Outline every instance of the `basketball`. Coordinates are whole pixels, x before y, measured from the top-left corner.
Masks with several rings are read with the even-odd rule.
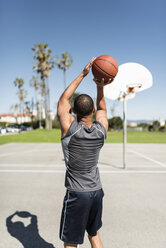
[[[110,78],[113,79],[114,79],[117,74],[118,70],[118,64],[114,58],[108,55],[102,55],[98,57],[94,60],[92,67],[92,71],[94,78],[98,79],[100,82],[103,77],[106,83]]]

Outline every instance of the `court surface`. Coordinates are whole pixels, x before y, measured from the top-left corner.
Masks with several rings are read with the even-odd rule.
[[[166,248],[166,144],[127,144],[127,168],[122,170],[122,144],[106,144],[100,154],[99,165],[103,187],[105,191],[103,213],[103,226],[100,232],[103,243],[105,248]],[[59,224],[63,200],[65,192],[64,182],[65,172],[65,167],[60,144],[50,143],[12,143],[0,146],[0,232],[0,247],[11,248],[31,247],[38,248],[63,247],[63,243],[59,239]],[[36,215],[37,219],[38,233],[35,224],[32,229],[28,228],[33,225],[30,224],[31,218],[22,218],[23,224],[14,226],[14,224],[21,219],[15,216],[6,227],[6,219],[17,211],[28,211],[31,215]],[[84,244],[79,247],[90,247],[86,234]],[[27,246],[30,240],[36,242],[33,246]]]

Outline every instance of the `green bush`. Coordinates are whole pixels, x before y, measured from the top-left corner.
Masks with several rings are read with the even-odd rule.
[[[35,120],[34,122],[33,120],[33,124],[31,121],[31,127],[32,125],[33,129],[35,129],[39,128],[39,120]],[[41,126],[45,128],[45,119],[42,119],[41,122]]]
[[[33,120],[33,122],[26,122],[19,124],[12,124],[14,125],[18,125],[19,126],[23,125],[27,127],[33,127],[31,128],[35,129],[39,128],[39,120]],[[42,125],[45,129],[45,119],[42,119],[41,122],[41,127]]]
[[[162,132],[166,132],[166,125],[164,126],[159,127],[159,131]]]
[[[137,125],[139,126],[137,127],[141,127],[145,130],[148,130],[149,126],[149,124],[147,123],[141,123]]]
[[[7,122],[0,122],[0,127],[6,127]]]
[[[108,120],[109,126],[109,128],[117,130],[115,129],[122,129],[123,127],[123,122],[121,118],[119,117],[114,117]]]
[[[60,129],[60,124],[58,120],[57,115],[54,120],[52,122],[52,128],[55,128]]]

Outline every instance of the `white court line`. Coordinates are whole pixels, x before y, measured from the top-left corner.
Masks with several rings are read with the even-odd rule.
[[[58,165],[54,164],[16,164],[10,163],[12,164],[8,163],[9,164],[5,163],[7,164],[0,164],[0,169],[6,167],[12,168],[14,167],[31,168],[36,167],[37,169],[37,167],[50,169],[51,168],[57,169],[58,168],[65,168],[65,164]],[[144,165],[138,166],[140,165],[133,165],[131,166],[127,165],[127,169],[130,168],[134,169],[135,168],[139,169],[150,168],[148,169],[154,168],[158,168],[155,165],[151,166]],[[122,165],[113,166],[108,164],[109,165],[98,164],[98,168],[101,169],[105,168],[110,169],[117,167],[118,169],[122,169]]]
[[[39,163],[41,164],[37,163],[39,164],[23,164],[25,163],[21,164],[16,164],[10,163],[12,164],[8,163],[9,164],[5,163],[7,164],[0,164],[0,168],[9,167],[25,167],[23,168],[28,167],[35,167],[50,168],[56,168],[54,169],[59,168],[65,168],[65,164],[58,165],[54,164],[45,164]]]
[[[139,156],[144,158],[150,161],[159,165],[163,167],[166,167],[166,164],[163,163],[156,160],[149,158],[151,157],[146,156],[141,153],[131,150],[129,150],[129,152],[134,153]]]
[[[100,169],[100,174],[109,174],[107,173],[112,174],[161,174],[166,173],[166,170],[162,171],[151,171],[147,170],[143,171],[139,170],[135,171],[126,171],[128,170],[122,171],[112,171],[107,170],[107,171],[105,170],[101,171]],[[60,173],[65,173],[65,170],[16,170],[18,169],[14,170],[8,169],[6,170],[0,170],[0,173],[46,173],[51,174],[55,173],[53,174]]]
[[[101,174],[163,174],[165,173],[166,175],[166,170],[164,171],[154,171],[144,170],[140,171],[142,170],[138,171],[140,170],[137,170],[133,171],[100,171]]]
[[[15,152],[3,154],[0,154],[0,157],[10,156],[11,155],[15,155],[19,156],[20,154],[16,152],[18,151],[15,151]],[[33,149],[33,150],[26,151],[22,151],[20,152],[21,154],[26,153],[37,152],[38,150],[37,149]],[[17,154],[16,155],[16,153],[17,153]]]
[[[2,172],[7,173],[65,173],[65,170],[24,170],[14,169],[16,170],[12,169],[5,169],[7,170],[3,169],[5,170],[0,170],[0,173],[4,173]]]
[[[118,164],[114,165],[116,164],[113,165],[109,164],[99,163],[98,165],[99,169],[102,168],[108,168],[106,169],[111,168],[115,168],[120,169],[124,166],[122,164]],[[130,168],[138,168],[136,169],[141,168],[150,168],[148,169],[153,168],[159,168],[155,166],[157,165],[151,165],[153,166],[149,165],[145,165],[141,164],[141,166],[138,164],[134,164],[132,165],[128,165],[125,167]]]
[[[0,157],[9,156],[17,153],[13,152],[12,153],[0,154]]]

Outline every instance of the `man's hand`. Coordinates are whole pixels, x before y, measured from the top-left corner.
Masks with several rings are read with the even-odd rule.
[[[91,67],[92,67],[93,63],[96,58],[93,57],[90,61],[85,67],[82,73],[83,75],[84,78],[89,72]]]
[[[108,124],[107,115],[107,110],[106,106],[105,101],[103,90],[103,88],[106,84],[107,85],[113,81],[114,80],[110,78],[107,82],[104,82],[104,78],[103,77],[101,81],[95,78],[94,79],[95,84],[96,82],[97,88],[97,102],[96,106],[97,104],[96,120],[103,124],[103,125],[105,128],[107,132],[108,128]]]
[[[112,83],[114,79],[110,78],[106,83],[104,80],[104,79],[103,77],[101,81],[97,80],[99,79],[94,78],[93,80],[96,84],[98,87],[102,87],[107,85],[111,83],[111,81]]]

